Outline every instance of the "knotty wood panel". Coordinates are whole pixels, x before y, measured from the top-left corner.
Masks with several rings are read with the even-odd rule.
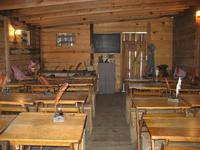
[[[172,40],[173,42],[172,35],[172,25],[173,23],[171,18],[163,18],[163,19],[151,21],[151,40],[150,42],[154,44],[156,48],[155,51],[155,64],[156,66],[162,64],[168,64],[170,71],[172,67]]]
[[[79,69],[85,69],[84,62],[89,65],[90,59],[90,51],[91,53],[90,44],[90,34],[89,25],[81,25],[79,26],[71,26],[52,28],[46,29],[42,29],[41,34],[41,57],[43,65],[43,69],[46,70],[55,70],[55,69],[59,70],[68,69],[72,64],[73,68],[71,69],[75,69],[75,67],[80,61],[82,64]],[[72,47],[57,47],[56,44],[56,35],[58,32],[62,32],[75,33],[75,45]]]
[[[173,47],[174,51],[173,52],[173,62],[174,68],[176,65],[180,66],[185,70],[190,73],[193,67],[195,66],[194,61],[195,55],[194,57],[195,41],[195,32],[196,32],[195,28],[195,24],[194,15],[195,13],[193,9],[190,10],[185,12],[178,15],[174,17],[174,21],[173,28],[174,33],[173,38],[174,38]]]

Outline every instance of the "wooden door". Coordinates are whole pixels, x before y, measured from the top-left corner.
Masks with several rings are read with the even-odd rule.
[[[146,34],[141,33],[123,33],[122,36],[122,73],[123,79],[130,78],[142,78],[142,77],[144,74],[144,72],[146,64]]]

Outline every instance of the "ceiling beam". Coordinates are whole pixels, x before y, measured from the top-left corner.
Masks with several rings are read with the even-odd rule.
[[[21,9],[13,10],[13,15],[23,16],[38,15],[52,13],[56,13],[60,12],[65,11],[84,9],[89,9],[102,8],[111,7],[109,8],[128,6],[132,5],[139,6],[151,5],[153,6],[158,5],[156,6],[162,5],[160,6],[167,5],[167,6],[179,4],[190,6],[193,5],[195,0],[161,0],[150,0],[152,1],[146,0],[123,0],[123,4],[120,0],[98,0],[94,1],[81,3],[75,3],[60,5],[45,7],[38,7],[30,9]]]
[[[176,14],[185,10],[188,7],[182,7],[184,6],[178,7],[171,6],[171,7],[156,8],[152,9],[153,8],[139,9],[130,9],[111,11],[107,10],[107,11],[104,10],[103,12],[99,11],[92,12],[88,13],[68,13],[60,14],[60,16],[57,16],[57,15],[45,18],[31,18],[24,20],[22,20],[26,22],[27,23],[31,23],[29,24],[35,23],[48,22],[60,20],[70,21],[74,19],[73,18],[77,17],[78,18],[82,18],[81,20],[85,18],[87,18],[91,16],[96,16],[99,18],[101,17],[106,18],[110,16],[113,17],[111,16],[117,15],[126,17],[127,16],[134,16],[138,15],[139,16],[142,14],[150,14],[150,15],[154,14],[158,14],[167,15],[170,13]]]
[[[87,2],[92,1],[97,1],[95,0],[1,0],[0,3],[0,10],[6,10],[17,9],[26,8],[39,7],[46,6],[59,5],[75,3]]]
[[[64,11],[55,13],[51,13],[36,15],[26,16],[22,17],[18,16],[19,19],[23,21],[34,21],[46,19],[56,18],[70,16],[87,15],[101,13],[106,13],[111,12],[109,13],[118,12],[125,12],[129,11],[140,12],[153,12],[158,11],[173,10],[177,10],[177,12],[181,10],[188,9],[188,6],[186,6],[182,4],[175,4],[173,5],[157,5],[151,6],[147,5],[141,6],[130,5],[124,6],[110,7],[112,8],[107,7],[101,8],[96,8],[84,9]]]
[[[62,18],[45,21],[37,22],[42,27],[44,27],[66,25],[84,24],[97,23],[111,22],[120,21],[140,19],[149,19],[157,17],[170,16],[175,14],[178,12],[169,12],[164,14],[160,13],[153,14],[149,13],[140,13],[136,14],[130,13],[125,15],[120,13],[116,13],[112,14],[108,13],[107,15],[103,14],[99,15],[79,16],[71,17],[64,17]]]

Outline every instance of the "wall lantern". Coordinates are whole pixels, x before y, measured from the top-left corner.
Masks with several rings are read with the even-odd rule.
[[[196,24],[199,25],[200,25],[200,9],[196,11]]]

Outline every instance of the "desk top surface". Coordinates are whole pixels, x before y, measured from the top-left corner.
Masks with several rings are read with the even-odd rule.
[[[200,125],[199,127],[200,122],[200,118],[196,118],[190,117],[192,118],[186,117],[188,118],[184,117],[177,118],[166,118],[158,119],[154,118],[150,119],[144,119],[149,132],[153,140],[154,139],[163,139],[172,141],[176,141],[199,142],[200,140]]]
[[[0,93],[0,104],[6,104],[10,103],[15,102],[22,104],[28,104],[30,105],[34,103],[35,102],[39,101],[48,100],[46,101],[53,100],[54,102],[55,96],[55,95],[36,94],[28,93],[12,93],[4,94]],[[70,101],[85,102],[88,96],[89,95],[85,93],[75,92],[69,92],[65,94],[61,97],[61,98],[60,102],[65,101]]]
[[[171,146],[164,146],[163,150],[199,150],[200,148],[200,147],[196,147],[192,146],[193,147],[185,146],[173,146],[175,147]]]
[[[183,99],[189,104],[193,107],[199,107],[200,105],[200,95],[194,94],[192,95],[181,95],[182,99]]]
[[[9,125],[16,117],[16,115],[0,115],[0,133],[2,133]]]
[[[131,102],[133,102],[133,106],[138,109],[186,109],[190,108],[190,105],[185,102],[186,101],[180,100],[178,101],[180,102],[175,102],[169,101],[167,97],[134,97],[133,101]]]
[[[9,126],[0,136],[0,140],[3,141],[13,141],[19,144],[38,145],[48,145],[53,146],[63,145],[68,146],[72,143],[79,143],[82,137],[84,129],[86,119],[86,115],[84,114],[65,114],[65,121],[63,122],[53,122],[53,113],[32,113],[28,112],[30,113],[21,113]]]

